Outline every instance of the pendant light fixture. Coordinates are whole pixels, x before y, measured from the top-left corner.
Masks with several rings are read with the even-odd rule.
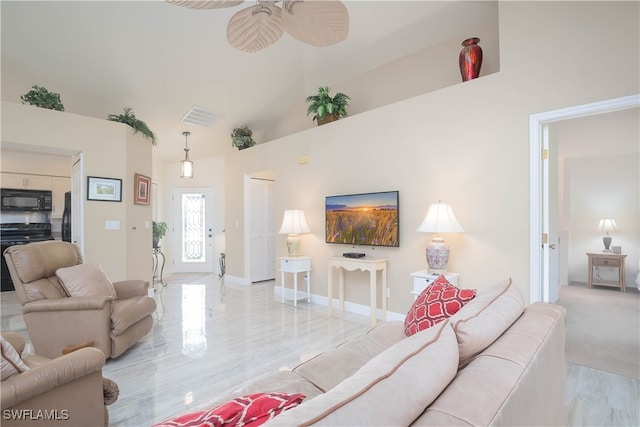
[[[193,162],[189,159],[188,136],[190,136],[190,132],[185,131],[182,133],[185,137],[185,149],[184,147],[185,155],[185,159],[181,163],[181,178],[193,178]]]

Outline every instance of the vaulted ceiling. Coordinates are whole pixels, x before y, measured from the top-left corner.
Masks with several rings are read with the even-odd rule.
[[[231,16],[254,1],[236,7],[213,10],[192,10],[158,1],[0,1],[1,24],[1,100],[15,102],[35,84],[60,94],[67,112],[99,118],[122,112],[122,107],[131,107],[138,118],[146,122],[158,137],[157,155],[168,161],[177,161],[183,156],[184,130],[191,131],[190,146],[193,159],[223,154],[232,149],[229,134],[234,127],[246,124],[258,133],[281,115],[300,103],[320,85],[331,85],[353,77],[413,52],[441,42],[495,18],[495,2],[433,1],[345,1],[350,16],[350,32],[346,41],[323,48],[307,46],[286,34],[276,44],[256,53],[246,53],[228,46],[225,28]],[[180,121],[193,105],[218,113],[222,116],[210,127],[187,125]]]

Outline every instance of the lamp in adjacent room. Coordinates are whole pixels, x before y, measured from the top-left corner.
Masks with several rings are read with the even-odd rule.
[[[445,274],[449,258],[450,250],[449,246],[445,244],[444,240],[438,233],[459,233],[466,232],[458,222],[450,205],[443,203],[439,202],[430,206],[422,222],[416,230],[420,232],[436,233],[431,242],[426,249],[426,256],[429,272],[435,274]]]
[[[605,218],[600,220],[597,229],[597,230],[603,233],[607,233],[603,236],[604,249],[603,252],[611,252],[610,247],[612,238],[608,233],[618,231],[617,225],[615,219],[609,218]]]
[[[301,239],[300,234],[309,233],[310,230],[305,218],[304,211],[302,210],[285,210],[283,219],[279,234],[288,234],[287,241],[288,255],[292,257],[300,256],[299,250],[301,243]]]
[[[181,178],[193,178],[193,162],[189,159],[188,136],[191,134],[187,130],[182,133],[185,137],[185,149],[184,147],[185,155],[185,159],[181,163]]]

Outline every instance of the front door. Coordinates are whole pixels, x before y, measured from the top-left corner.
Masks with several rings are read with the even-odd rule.
[[[180,187],[173,190],[173,204],[174,212],[173,216],[176,220],[171,226],[173,241],[172,247],[178,250],[173,259],[173,271],[178,272],[214,272],[214,255],[215,250],[213,225],[214,221],[213,215],[214,207],[213,189],[209,187]]]

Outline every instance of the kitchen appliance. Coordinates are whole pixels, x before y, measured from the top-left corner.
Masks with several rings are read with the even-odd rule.
[[[64,209],[63,211],[61,228],[62,240],[64,241],[71,242],[71,219],[72,221],[71,214],[71,192],[66,192],[65,195]]]
[[[2,188],[0,191],[0,207],[3,212],[9,211],[34,212],[52,212],[52,191],[48,190],[35,190],[13,189]]]
[[[0,217],[0,244],[2,254],[9,246],[19,245],[48,240],[53,240],[49,218],[49,214],[44,212],[20,212],[6,211],[3,207]],[[4,256],[1,256],[1,291],[12,291],[14,288]]]

